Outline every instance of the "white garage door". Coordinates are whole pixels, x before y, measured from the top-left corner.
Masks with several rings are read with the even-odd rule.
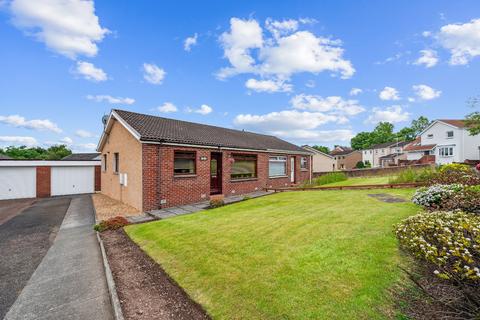
[[[0,167],[0,200],[12,199],[27,198],[32,198],[36,197],[36,167]]]
[[[94,193],[94,166],[90,167],[51,167],[51,196],[66,195],[88,193]]]

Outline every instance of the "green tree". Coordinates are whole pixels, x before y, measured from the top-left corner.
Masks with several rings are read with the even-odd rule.
[[[313,145],[312,148],[313,148],[324,153],[328,154],[330,153],[330,149],[328,147],[324,146],[317,145]]]
[[[12,146],[7,147],[4,149],[0,149],[0,153],[4,154],[12,158],[17,159],[38,159],[59,160],[66,156],[72,154],[71,150],[64,145],[55,145],[57,146],[52,146],[46,149],[40,147]]]
[[[50,147],[46,150],[45,159],[52,160],[59,160],[68,155],[72,154],[72,150],[68,149],[66,145],[55,145]]]
[[[466,116],[466,125],[468,128],[469,133],[472,135],[476,135],[480,134],[480,112],[474,112]]]
[[[351,147],[355,150],[367,149],[369,147],[374,144],[373,141],[372,136],[373,136],[372,132],[361,132],[351,139]]]

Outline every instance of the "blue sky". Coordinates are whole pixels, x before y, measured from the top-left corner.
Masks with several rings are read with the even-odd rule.
[[[25,144],[45,146],[64,142],[77,151],[93,151],[102,129],[101,117],[113,108],[118,108],[191,121],[272,134],[298,144],[347,144],[355,133],[373,128],[378,121],[392,121],[398,129],[423,114],[429,118],[460,118],[472,111],[465,101],[470,97],[479,95],[480,53],[480,3],[476,1],[419,1],[411,2],[395,1],[164,1],[2,0],[0,6],[0,146]]]

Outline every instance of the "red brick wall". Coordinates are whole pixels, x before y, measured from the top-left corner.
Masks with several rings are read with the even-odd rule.
[[[210,199],[210,153],[219,151],[215,149],[178,147],[143,144],[143,207],[144,211],[198,202]],[[268,159],[271,154],[248,152],[228,151],[222,150],[223,159],[222,180],[222,193],[227,196],[249,193],[268,187],[279,187],[290,185],[290,156],[287,156],[287,176],[273,179],[268,177]],[[230,175],[232,163],[231,158],[234,153],[249,154],[257,154],[257,178],[243,181],[231,180]],[[173,176],[174,150],[196,151],[196,174],[189,176]],[[297,184],[310,178],[309,169],[300,170],[300,154],[295,159],[296,166],[295,175]],[[308,168],[310,167],[310,157],[306,155]],[[200,160],[203,156],[207,160]],[[162,199],[166,203],[161,203]]]
[[[51,195],[51,168],[48,166],[37,166],[36,169],[36,196],[39,198],[50,197]]]
[[[95,166],[94,173],[94,185],[95,183],[94,190],[97,191],[101,191],[101,166]]]

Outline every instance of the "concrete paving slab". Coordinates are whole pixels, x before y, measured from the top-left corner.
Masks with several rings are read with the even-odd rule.
[[[100,250],[93,227],[94,217],[92,202],[90,196],[80,196],[72,198],[64,220],[55,241],[6,316],[6,320],[21,319],[113,319],[111,306],[102,263]]]

